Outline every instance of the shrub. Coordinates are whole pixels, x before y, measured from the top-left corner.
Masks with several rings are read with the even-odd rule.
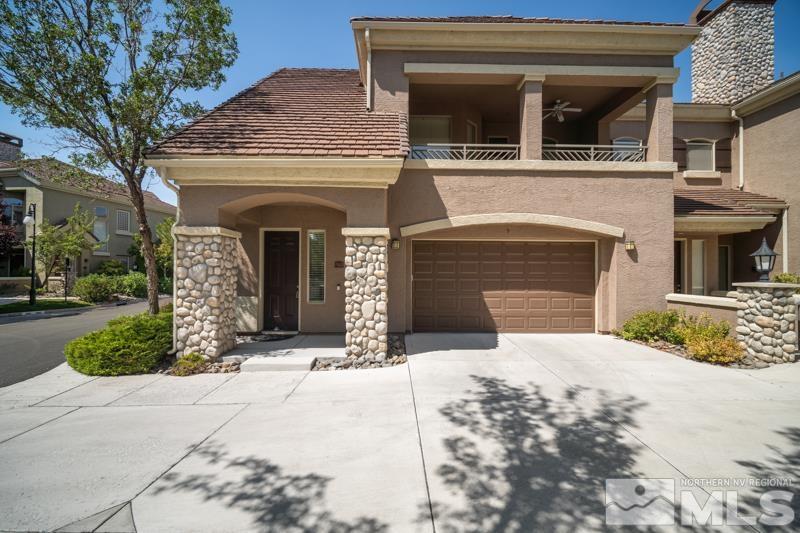
[[[108,276],[97,274],[89,274],[89,275],[78,278],[72,288],[72,292],[82,300],[93,303],[97,303],[109,301],[117,289],[115,279]]]
[[[126,274],[127,270],[126,266],[122,262],[118,260],[111,259],[101,262],[97,269],[96,273],[98,274],[110,276],[118,276]]]
[[[173,279],[170,277],[163,277],[159,279],[159,293],[172,295],[173,291]]]
[[[189,353],[177,359],[170,369],[172,375],[179,376],[186,376],[201,373],[206,369],[208,362],[202,355],[195,353]]]
[[[785,283],[800,284],[800,274],[792,273],[781,273],[774,276],[773,281],[780,283]],[[794,292],[800,294],[800,288]]]
[[[699,336],[687,342],[687,349],[689,353],[694,359],[711,363],[720,364],[730,364],[739,361],[744,355],[744,351],[735,339],[729,337],[721,338],[705,337]]]
[[[679,334],[674,330],[681,322],[679,314],[674,311],[667,311],[663,312],[653,311],[645,311],[633,315],[629,320],[625,322],[618,334],[625,340],[635,340],[647,342],[660,341],[665,341],[674,344],[682,344],[683,340]]]
[[[141,272],[132,272],[122,276],[118,276],[114,278],[115,290],[116,293],[137,298],[143,298],[147,297],[147,275]]]
[[[68,364],[74,369],[83,374],[109,376],[145,373],[152,371],[161,361],[172,347],[172,314],[162,313],[152,315],[145,314],[118,317],[108,322],[107,327],[74,339],[65,346],[65,353]]]

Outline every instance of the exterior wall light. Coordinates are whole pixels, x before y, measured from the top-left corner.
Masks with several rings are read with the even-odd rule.
[[[400,248],[400,240],[398,239],[392,239],[390,242],[391,248],[395,250],[401,249]]]
[[[767,243],[766,238],[763,238],[760,248],[751,254],[749,255],[754,258],[756,272],[760,274],[759,281],[765,282],[769,282],[769,273],[773,270],[776,258],[778,254],[771,249]]]
[[[630,240],[632,241],[626,241],[625,244],[625,250],[627,251],[631,251],[636,250],[636,245],[635,241],[634,241]]]

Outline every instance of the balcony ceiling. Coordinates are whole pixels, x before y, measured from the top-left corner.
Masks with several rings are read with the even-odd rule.
[[[573,122],[582,119],[595,110],[598,109],[620,92],[626,89],[625,87],[590,87],[562,86],[545,84],[543,87],[543,108],[551,108],[557,99],[563,102],[570,102],[570,107],[575,107],[583,109],[580,113],[575,112],[565,113],[565,122]],[[555,122],[555,118],[551,118],[547,121]]]

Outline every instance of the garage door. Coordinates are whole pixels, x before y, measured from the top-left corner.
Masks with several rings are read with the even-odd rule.
[[[594,243],[459,241],[413,241],[413,326],[415,331],[490,331],[513,332],[594,332],[595,254]]]

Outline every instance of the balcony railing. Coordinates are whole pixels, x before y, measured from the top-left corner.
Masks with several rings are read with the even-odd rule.
[[[634,145],[588,145],[566,144],[543,145],[542,154],[543,160],[589,162],[593,161],[604,162],[645,162],[647,147]]]
[[[461,160],[492,161],[515,160],[519,159],[519,145],[511,144],[436,144],[412,145],[410,159],[448,160]]]

